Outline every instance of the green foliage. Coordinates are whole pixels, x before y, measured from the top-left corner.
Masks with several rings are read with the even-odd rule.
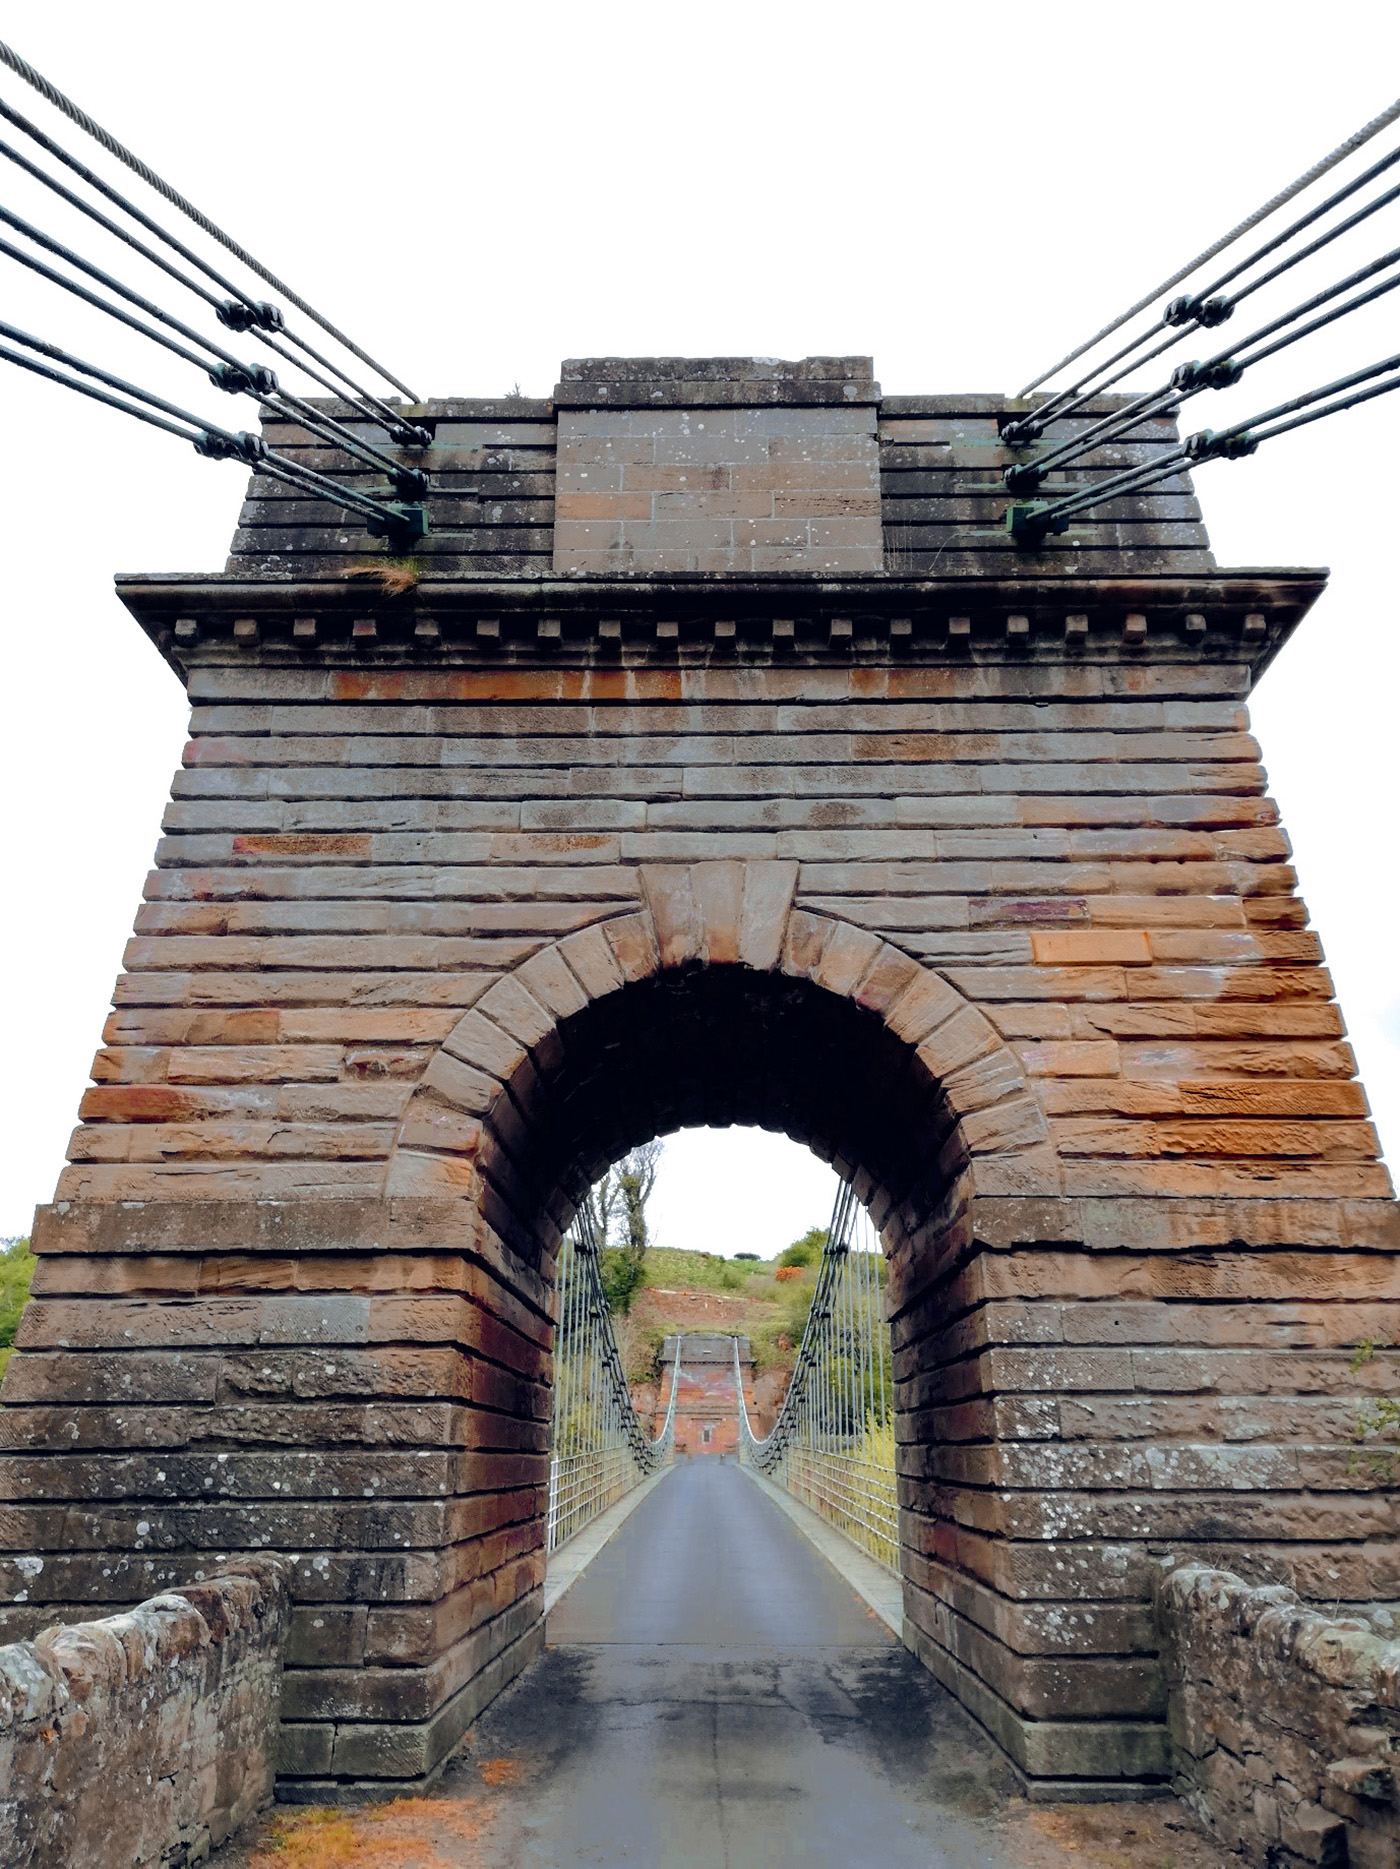
[[[759,1259],[759,1255],[749,1252],[737,1252],[731,1256],[736,1260],[741,1261],[750,1261],[757,1262]]]
[[[633,1325],[624,1338],[619,1330],[620,1349],[628,1382],[634,1384],[654,1382],[661,1375],[662,1355],[666,1338],[671,1332],[666,1324]]]
[[[627,1316],[637,1292],[643,1287],[649,1236],[645,1207],[653,1191],[663,1145],[655,1140],[632,1150],[611,1168],[592,1193],[599,1239],[614,1241],[600,1252],[600,1275],[611,1310]]]
[[[0,1253],[0,1374],[8,1361],[16,1335],[21,1312],[28,1297],[36,1261],[29,1249],[29,1239],[21,1238],[9,1242]]]
[[[624,1247],[604,1247],[599,1256],[599,1268],[602,1285],[610,1309],[615,1313],[628,1314],[637,1293],[642,1287],[646,1274],[645,1260],[646,1255],[644,1245],[640,1252]]]
[[[807,1323],[816,1289],[816,1277],[812,1276],[791,1283],[782,1288],[786,1302],[782,1329],[795,1347],[799,1344]]]
[[[1381,1395],[1360,1403],[1352,1439],[1359,1449],[1350,1457],[1349,1470],[1355,1473],[1365,1466],[1377,1480],[1393,1483],[1400,1475],[1400,1413],[1400,1395]],[[1364,1339],[1357,1347],[1351,1359],[1352,1372],[1357,1373],[1374,1359],[1377,1349],[1387,1347]]]
[[[779,1267],[815,1267],[819,1262],[827,1242],[828,1228],[813,1227],[779,1254],[777,1262]]]

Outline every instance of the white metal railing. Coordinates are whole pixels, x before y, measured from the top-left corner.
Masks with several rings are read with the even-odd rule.
[[[890,1569],[899,1570],[899,1535],[894,1428],[894,1395],[891,1340],[884,1310],[885,1270],[883,1253],[870,1220],[844,1184],[837,1198],[810,1310],[789,1387],[771,1434],[760,1440],[753,1432],[744,1397],[736,1339],[734,1367],[740,1425],[740,1459],[780,1483]]]
[[[558,1317],[555,1341],[553,1429],[546,1551],[554,1552],[596,1516],[669,1461],[673,1454],[675,1408],[681,1356],[678,1343],[668,1411],[659,1435],[649,1440],[634,1408],[598,1266],[600,1243],[591,1211],[586,1205],[563,1245],[558,1274]]]

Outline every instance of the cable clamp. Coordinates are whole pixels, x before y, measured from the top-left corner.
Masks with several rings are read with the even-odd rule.
[[[1162,322],[1169,327],[1180,327],[1194,322],[1206,328],[1212,328],[1223,323],[1233,314],[1234,304],[1229,298],[1219,297],[1204,300],[1193,296],[1183,296],[1170,301],[1162,315]]]
[[[216,316],[221,324],[232,331],[245,332],[254,328],[278,333],[285,329],[285,320],[280,308],[270,303],[230,300],[216,306]]]
[[[1013,448],[1030,445],[1039,440],[1047,424],[1039,421],[1033,416],[1029,415],[1004,423],[1000,428],[1000,440],[1006,445]]]
[[[410,500],[420,499],[428,493],[430,482],[428,473],[422,469],[405,466],[399,466],[391,469],[390,476],[396,491],[402,498]]]
[[[1047,469],[1033,462],[1011,464],[1003,472],[1003,483],[1012,493],[1028,493],[1036,491],[1046,477]]]
[[[279,385],[275,373],[261,365],[248,365],[236,363],[227,363],[216,366],[208,372],[209,379],[214,386],[229,393],[251,393],[264,396],[278,393]]]
[[[1204,364],[1194,361],[1183,363],[1174,369],[1170,380],[1173,389],[1183,392],[1193,392],[1202,388],[1221,389],[1233,386],[1240,380],[1244,372],[1244,366],[1239,360],[1231,358]]]
[[[420,426],[408,423],[394,423],[387,428],[390,438],[399,446],[413,448],[425,448],[431,446],[434,438],[430,431]]]
[[[261,437],[241,430],[236,436],[218,431],[204,431],[192,444],[199,455],[212,459],[238,459],[254,466],[266,458],[267,450]]]
[[[1259,445],[1258,439],[1247,431],[1220,435],[1208,429],[1189,435],[1182,444],[1188,459],[1194,463],[1201,463],[1214,458],[1237,459],[1253,454]]]

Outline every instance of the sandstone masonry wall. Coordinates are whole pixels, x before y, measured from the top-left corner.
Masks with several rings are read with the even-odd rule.
[[[24,1636],[62,1605],[132,1602],[240,1550],[295,1555],[281,1771],[294,1795],[430,1774],[540,1642],[556,1245],[588,1180],[631,1144],[686,1124],[760,1123],[806,1142],[853,1183],[889,1254],[907,1640],[1037,1781],[1086,1785],[1170,1774],[1151,1586],[1165,1557],[1215,1564],[1331,1602],[1400,1595],[1400,1501],[1348,1468],[1357,1389],[1394,1383],[1397,1350],[1351,1374],[1350,1346],[1400,1340],[1400,1239],[1389,1180],[1244,709],[1251,684],[1322,587],[1314,573],[1215,572],[1186,487],[1025,561],[959,506],[1005,459],[990,398],[881,409],[887,488],[921,577],[885,566],[843,575],[553,573],[549,532],[527,525],[509,553],[472,526],[409,566],[355,567],[366,544],[330,513],[253,512],[231,577],[128,580],[122,592],[190,689],[193,733],[56,1201],[37,1218],[38,1273],[0,1410],[0,1626]],[[861,391],[805,366],[594,368],[563,394],[616,414],[618,385],[653,413],[772,406],[868,418]],[[551,410],[437,406],[444,498],[466,506],[558,436]],[[681,523],[711,524],[670,463]]]
[[[0,1648],[0,1859],[8,1869],[172,1869],[199,1862],[271,1799],[287,1606],[286,1563],[273,1557],[243,1559],[236,1571],[148,1600],[124,1615],[48,1630],[36,1640]]]
[[[1282,1586],[1252,1588],[1232,1573],[1189,1565],[1166,1576],[1156,1599],[1167,1672],[1175,1788],[1252,1869],[1291,1869],[1320,1864],[1335,1869],[1394,1869],[1400,1855],[1400,1642],[1378,1635],[1368,1621],[1334,1619],[1303,1607],[1295,1593]]]

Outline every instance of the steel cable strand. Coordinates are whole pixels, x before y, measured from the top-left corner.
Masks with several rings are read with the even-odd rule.
[[[823,1327],[830,1315],[834,1289],[842,1257],[847,1251],[855,1204],[854,1192],[844,1182],[838,1191],[811,1306],[798,1350],[792,1378],[772,1430],[762,1441],[752,1433],[745,1408],[743,1412],[753,1463],[766,1472],[782,1458],[807,1396],[811,1373],[820,1357]]]
[[[0,61],[176,208],[345,347],[398,389],[413,403],[419,400],[406,385],[371,357],[200,212],[197,208],[26,62],[7,44],[0,40]]]
[[[1201,323],[1213,325],[1225,322],[1246,297],[1266,286],[1367,219],[1394,200],[1400,188],[1391,188],[1258,278],[1222,300],[1216,297],[1222,288],[1400,161],[1400,149],[1396,149],[1193,295],[1168,306],[1162,317],[1176,328],[1173,335],[1111,376],[1101,376],[1150,340],[1161,328],[1162,318],[1038,408],[1007,428],[1029,433],[1032,426],[1038,433],[1175,345]],[[1212,316],[1207,320],[1203,314],[1209,306]]]
[[[137,238],[27,159],[0,138],[0,153],[104,229],[203,300],[217,311],[222,303],[203,286]],[[390,456],[359,438],[328,414],[316,411],[293,393],[279,386],[277,392],[289,406],[296,410],[305,424],[326,439],[342,446],[368,464],[380,466],[392,474],[419,473],[416,469],[406,470]],[[317,376],[319,382],[339,397],[342,393],[335,385]],[[238,364],[251,381],[258,374],[252,367]],[[302,368],[286,351],[273,344],[278,354]],[[14,114],[0,100],[0,113],[10,119]],[[230,354],[219,348],[213,353],[227,360]],[[265,338],[266,334],[255,329],[254,334]],[[375,420],[370,411],[361,411]],[[67,250],[63,249],[63,257],[69,257]]]
[[[1256,451],[1263,442],[1400,389],[1400,374],[1349,395],[1337,395],[1389,372],[1400,372],[1399,354],[1295,397],[1220,431],[1203,430],[1189,438],[1178,453],[1131,475],[1119,476],[1115,483],[1100,483],[1028,512],[1029,528],[1042,536],[1049,530],[1063,530],[1063,520],[1169,477],[1183,466],[1223,458],[1241,458]],[[1315,406],[1329,396],[1337,399]]]
[[[1064,466],[1121,435],[1148,415],[1172,413],[1187,400],[1209,388],[1231,387],[1245,370],[1373,302],[1400,286],[1400,273],[1290,332],[1285,327],[1363,280],[1400,263],[1400,248],[1395,248],[1326,288],[1200,363],[1180,366],[1171,384],[1138,398],[1134,404],[1035,459],[1007,469],[1002,479],[1014,491],[1039,483],[1031,477],[1055,466]],[[1243,357],[1238,353],[1281,330],[1286,333],[1274,343]],[[1238,366],[1238,372],[1226,382],[1209,380],[1211,375],[1228,366]],[[1160,399],[1163,406],[1157,410],[1141,406]]]
[[[230,431],[170,402],[17,327],[0,320],[0,334],[38,354],[150,406],[146,410],[39,365],[5,346],[0,348],[0,358],[146,422],[194,445],[201,452],[210,452],[209,442],[218,441],[223,458],[238,458],[271,475],[325,498],[330,497],[380,520],[396,518],[394,511],[366,495],[356,494],[272,453],[250,454],[256,438]],[[174,418],[174,422],[158,420],[148,412],[152,408]]]
[[[0,220],[49,252],[109,288],[217,359],[226,375],[210,370],[207,362],[179,344],[0,238],[0,252],[208,373],[218,388],[252,395],[269,411],[283,416],[287,412],[261,395],[259,386],[269,382],[277,395],[298,412],[296,419],[369,465],[381,467],[405,488],[420,493],[426,490],[426,477],[420,469],[406,467],[281,387],[273,374],[246,363],[220,345],[1,205]],[[142,251],[140,242],[129,243]]]
[[[362,388],[342,369],[285,326],[280,327],[286,340],[332,372],[329,378],[279,343],[259,316],[265,310],[245,290],[235,284],[13,108],[0,99],[0,115],[216,283],[252,315],[248,327],[253,337],[343,401],[347,401],[367,420],[414,445],[424,445],[428,439],[425,432],[406,422],[403,414]],[[199,284],[7,145],[0,143],[0,151],[90,218],[204,299],[223,321],[229,308]]]
[[[78,382],[6,345],[0,345],[0,358],[17,366],[138,419],[197,446],[201,435],[194,434],[154,415],[150,411],[106,393],[89,384]],[[50,348],[40,340],[33,341],[44,352]]]
[[[1024,397],[1114,332],[1274,213],[1373,138],[1400,117],[1399,99],[1282,191],[1105,327],[1027,385],[1019,394]]]
[[[44,149],[239,301],[247,318],[234,328],[247,328],[262,343],[353,407],[365,418],[410,445],[427,445],[427,432],[407,422],[402,414],[362,387],[347,372],[285,326],[277,309],[262,305],[205,260],[1,99],[0,115]],[[8,145],[0,144],[0,152],[115,236],[209,303],[221,321],[232,326],[231,308],[208,291]],[[274,340],[268,327],[272,316],[288,341],[324,366],[336,380],[330,380]]]

